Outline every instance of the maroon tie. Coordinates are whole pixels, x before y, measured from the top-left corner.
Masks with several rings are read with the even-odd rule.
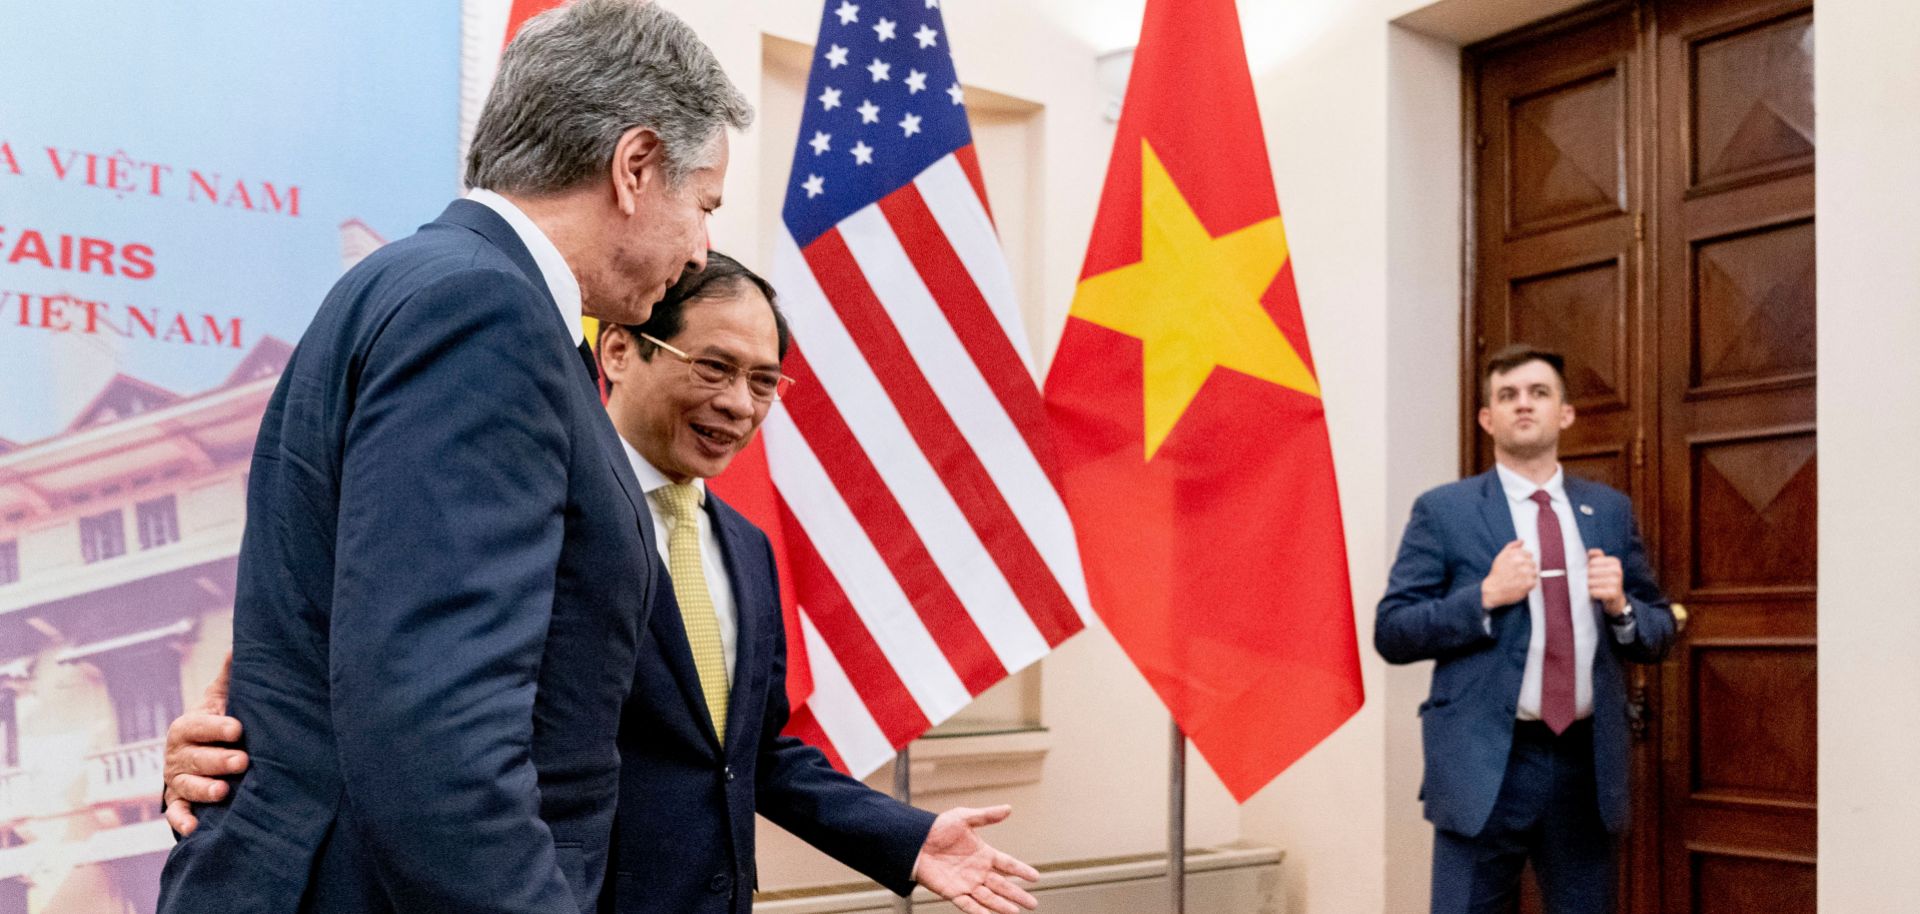
[[[1541,489],[1530,497],[1539,505],[1538,528],[1540,580],[1545,611],[1545,648],[1542,671],[1541,719],[1558,735],[1572,724],[1576,715],[1576,668],[1570,597],[1567,578],[1565,548],[1560,520],[1546,491]]]

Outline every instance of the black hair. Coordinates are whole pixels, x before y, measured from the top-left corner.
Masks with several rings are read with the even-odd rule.
[[[1537,361],[1545,363],[1553,370],[1559,382],[1563,401],[1568,395],[1565,373],[1565,359],[1560,353],[1521,342],[1516,342],[1497,351],[1488,358],[1483,375],[1483,393],[1489,402],[1492,398],[1492,377],[1496,374],[1503,374],[1529,362]]]
[[[725,253],[709,250],[704,268],[696,272],[684,273],[653,308],[647,321],[637,325],[615,324],[640,342],[640,333],[662,341],[670,341],[684,329],[684,313],[689,304],[730,294],[749,286],[758,290],[771,307],[776,327],[779,358],[783,361],[790,346],[790,329],[777,303],[775,291],[768,281]],[[641,346],[642,358],[651,359],[654,347]]]

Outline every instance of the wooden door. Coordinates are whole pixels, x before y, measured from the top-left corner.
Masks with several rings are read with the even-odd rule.
[[[1660,819],[1661,907],[1662,914],[1815,911],[1816,709],[1815,588],[1816,526],[1814,241],[1813,12],[1808,0],[1667,0],[1657,12],[1658,197],[1653,212],[1657,242],[1661,583],[1691,610],[1691,625],[1663,672]]]
[[[1489,466],[1491,449],[1475,424],[1483,356],[1521,339],[1564,352],[1577,422],[1561,442],[1564,466],[1630,494],[1666,592],[1688,608],[1691,624],[1665,666],[1629,668],[1635,744],[1633,826],[1622,845],[1621,910],[1633,914],[1813,911],[1815,709],[1812,10],[1808,0],[1633,0],[1599,5],[1471,48],[1468,55],[1472,297],[1462,376],[1467,469]],[[1522,911],[1539,910],[1529,884]]]

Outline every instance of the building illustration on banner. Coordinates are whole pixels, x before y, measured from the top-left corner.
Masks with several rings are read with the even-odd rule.
[[[186,684],[210,680],[230,645],[236,559],[244,522],[245,489],[253,443],[268,399],[293,350],[290,343],[268,335],[256,342],[230,373],[211,388],[183,395],[115,370],[61,432],[37,441],[17,441],[0,428],[0,914],[55,914],[102,911],[148,914],[154,910],[160,870],[174,839],[159,810],[164,731],[189,701]],[[339,230],[343,271],[385,242],[360,220],[347,220]]]

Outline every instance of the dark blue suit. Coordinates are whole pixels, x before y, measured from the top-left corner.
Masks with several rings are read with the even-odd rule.
[[[504,221],[481,204],[460,200],[415,235],[379,250],[340,280],[315,315],[269,403],[255,447],[238,573],[230,713],[242,722],[252,767],[234,786],[232,803],[199,809],[200,827],[173,849],[163,875],[159,911],[177,914],[436,912],[574,914],[595,909],[607,868],[620,772],[615,736],[656,584],[653,535],[645,503],[580,357],[532,258]],[[600,573],[615,555],[623,573]]]
[[[1502,794],[1515,744],[1516,712],[1532,626],[1526,600],[1483,614],[1480,585],[1499,550],[1517,538],[1506,496],[1496,473],[1491,472],[1431,490],[1417,499],[1376,618],[1375,647],[1390,663],[1436,660],[1429,697],[1420,707],[1425,755],[1424,799],[1426,818],[1442,831],[1472,838],[1488,828]],[[1674,633],[1674,619],[1654,580],[1626,496],[1603,485],[1567,476],[1563,484],[1584,544],[1620,559],[1635,624],[1632,641],[1620,643],[1596,601],[1573,609],[1592,612],[1599,635],[1592,666],[1591,751],[1594,800],[1578,813],[1591,813],[1606,834],[1618,833],[1628,821],[1629,722],[1623,661],[1650,663],[1662,659]]]
[[[620,731],[622,766],[613,897],[618,914],[749,914],[755,881],[755,811],[828,854],[900,894],[912,890],[911,867],[935,817],[898,802],[833,769],[818,750],[780,732],[790,716],[785,683],[786,643],[772,555],[766,535],[711,493],[705,502],[721,550],[737,608],[736,652],[724,748],[715,735],[671,585],[663,572],[649,624],[652,639],[644,645]]]

